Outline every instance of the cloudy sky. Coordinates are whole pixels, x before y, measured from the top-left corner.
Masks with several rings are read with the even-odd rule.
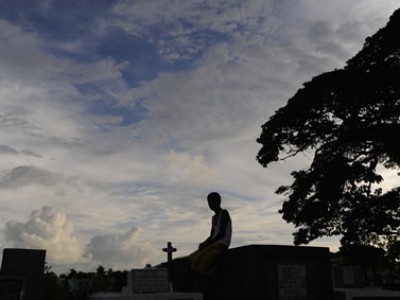
[[[279,186],[291,183],[290,171],[307,165],[312,157],[305,155],[264,169],[254,160],[260,145],[255,142],[261,131],[260,126],[300,88],[302,83],[323,72],[339,68],[361,48],[365,38],[386,24],[390,15],[400,6],[397,0],[136,0],[130,1],[106,0],[17,0],[0,2],[0,247],[47,248],[47,262],[57,270],[90,270],[101,264],[107,268],[125,269],[163,262],[167,257],[161,250],[169,240],[178,248],[177,256],[187,255],[208,235],[211,215],[206,203],[206,196],[211,191],[221,192],[224,207],[230,211],[234,226],[233,247],[251,244],[292,244],[292,225],[285,223],[277,212],[283,200],[273,193]],[[322,239],[311,244],[337,249],[337,239]]]

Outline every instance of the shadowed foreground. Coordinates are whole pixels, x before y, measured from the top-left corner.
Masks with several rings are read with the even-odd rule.
[[[177,258],[169,264],[170,277],[176,291],[192,291],[197,290],[203,292],[205,300],[252,299],[252,300],[263,299],[277,300],[282,299],[293,299],[322,300],[333,299],[332,282],[329,259],[329,248],[265,245],[250,245],[227,250],[221,257],[215,277],[202,275],[196,276],[194,282],[188,282],[187,277],[189,264],[186,258]]]

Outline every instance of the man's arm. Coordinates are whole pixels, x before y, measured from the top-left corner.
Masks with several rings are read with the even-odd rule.
[[[214,234],[214,231],[212,227],[211,230],[209,237],[206,240],[199,244],[199,249],[202,250],[209,246],[212,242],[211,242],[213,234]]]
[[[212,242],[218,241],[219,240],[225,235],[228,223],[230,218],[229,214],[227,210],[222,210],[220,213],[220,223],[219,230],[212,239]]]
[[[213,243],[217,241],[222,238],[225,234],[226,230],[230,217],[228,211],[224,210],[223,209],[220,213],[220,223],[219,230],[214,237],[214,233],[212,229],[210,235],[204,242],[202,242],[199,246],[200,250],[204,249]]]

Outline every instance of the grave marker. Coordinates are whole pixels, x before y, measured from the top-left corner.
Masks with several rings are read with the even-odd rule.
[[[307,288],[306,265],[278,265],[278,277],[279,299],[282,300],[307,300]]]
[[[174,292],[170,291],[170,283],[168,277],[168,273],[167,269],[159,268],[147,268],[143,269],[134,269],[128,272],[127,282],[127,286],[124,286],[120,294],[116,293],[99,293],[92,296],[88,299],[95,300],[173,300],[177,299],[188,300],[203,300],[203,297],[201,293],[190,293]]]
[[[1,274],[32,277],[43,275],[45,262],[46,250],[34,249],[5,248],[3,251],[3,255],[1,267]]]
[[[168,277],[168,273],[167,269],[158,268],[148,268],[146,269],[134,269],[129,272],[128,276],[131,275],[132,287],[132,292],[141,294],[142,293],[149,293],[170,292],[170,285]]]
[[[48,291],[43,288],[44,284],[44,270],[46,250],[36,249],[5,248],[7,249],[3,249],[3,254],[0,273],[0,299],[15,300],[44,300],[49,299],[47,293]]]
[[[167,252],[167,260],[168,262],[172,261],[172,253],[177,251],[177,249],[173,247],[172,248],[172,243],[170,242],[167,243],[167,248],[163,248],[162,251]]]

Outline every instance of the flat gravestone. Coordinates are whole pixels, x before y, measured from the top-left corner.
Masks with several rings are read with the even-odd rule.
[[[127,277],[127,286],[124,286],[120,294],[100,293],[93,295],[88,298],[91,300],[169,300],[202,300],[203,298],[202,293],[193,293],[171,292],[168,270],[165,268],[146,268],[144,269],[133,269],[128,272]]]
[[[168,270],[161,268],[148,268],[146,269],[135,269],[131,270],[128,274],[128,286],[131,285],[133,295],[134,294],[151,293],[170,292],[170,285],[168,275]]]

